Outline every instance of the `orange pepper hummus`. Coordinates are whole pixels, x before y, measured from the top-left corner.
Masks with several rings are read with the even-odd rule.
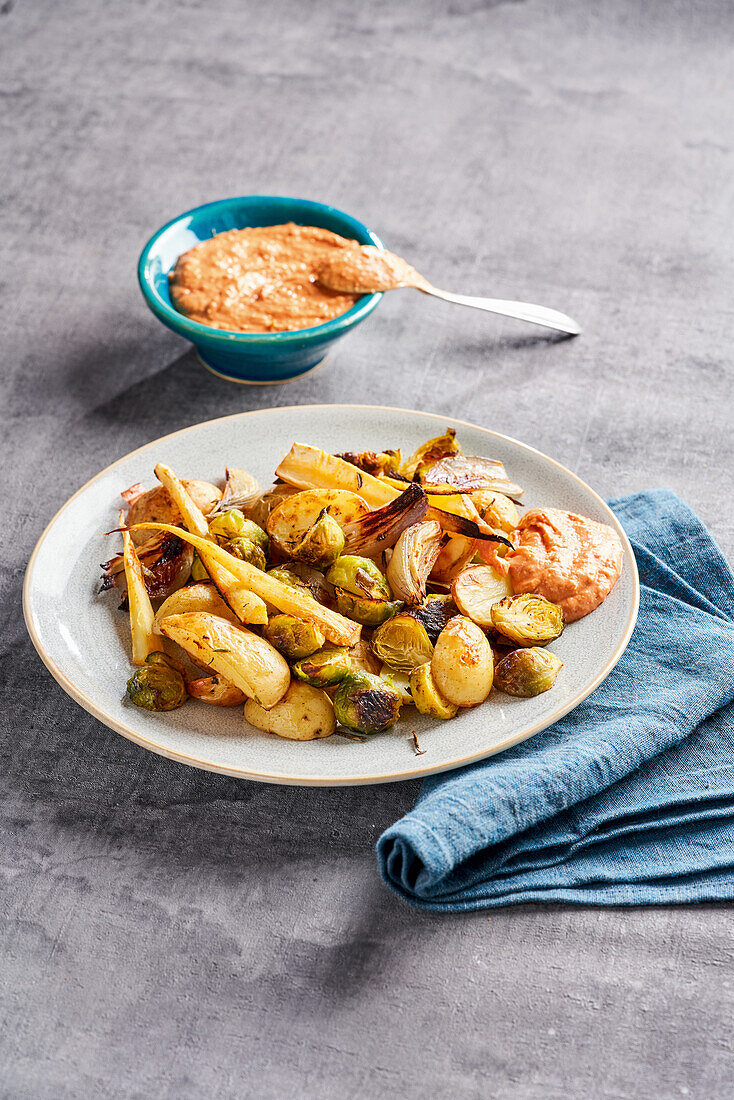
[[[554,509],[536,509],[528,511],[521,519],[515,533],[516,549],[506,556],[511,582],[516,593],[535,593],[560,606],[568,623],[578,620],[597,608],[610,593],[621,573],[623,554],[622,544],[616,532],[609,526],[566,511]]]
[[[180,256],[169,278],[171,300],[177,310],[191,319],[214,328],[247,333],[270,333],[303,329],[322,324],[344,313],[354,305],[360,295],[332,290],[318,282],[317,271],[326,262],[339,255],[359,248],[358,243],[321,228],[287,224],[226,231],[202,242]]]

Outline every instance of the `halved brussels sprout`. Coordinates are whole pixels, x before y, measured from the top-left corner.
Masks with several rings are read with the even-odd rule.
[[[340,682],[347,674],[351,670],[351,666],[348,649],[341,647],[327,647],[297,661],[293,666],[292,670],[297,679],[313,686],[323,688]]]
[[[464,569],[452,583],[452,596],[460,611],[480,626],[489,628],[493,623],[491,612],[493,606],[512,594],[512,586],[508,577],[502,575],[488,565],[475,565]]]
[[[271,617],[263,630],[264,637],[289,660],[294,661],[307,657],[323,647],[325,640],[324,636],[314,624],[303,621],[293,616],[285,614],[278,614]]]
[[[257,568],[265,571],[267,564],[267,559],[266,554],[261,545],[245,537],[239,537],[223,543],[224,548],[234,556],[241,560],[248,562]]]
[[[295,571],[294,565],[285,565],[272,568],[267,571],[268,575],[296,590],[300,590],[310,594],[310,589],[308,585]]]
[[[450,594],[429,594],[420,605],[410,608],[408,613],[416,618],[425,628],[431,642],[434,646],[439,635],[450,619],[460,613]]]
[[[359,596],[336,587],[335,596],[337,610],[346,617],[368,626],[376,627],[388,620],[404,607],[401,601],[388,601],[370,598],[366,596]]]
[[[535,646],[512,651],[501,659],[495,669],[494,685],[504,693],[521,698],[530,698],[547,691],[554,686],[558,673],[563,666],[559,658],[550,651]]]
[[[350,673],[342,679],[334,697],[334,708],[337,721],[348,729],[361,734],[371,734],[381,732],[393,726],[399,720],[401,701],[400,693],[384,678],[364,673]]]
[[[332,603],[332,596],[323,573],[314,567],[304,562],[290,562],[286,568],[291,576],[302,583],[310,592],[314,599],[328,606]]]
[[[241,510],[235,508],[231,508],[216,516],[209,523],[209,532],[221,545],[225,545],[233,540],[243,538],[255,543],[267,554],[269,546],[268,535],[259,525],[252,520],[245,517]]]
[[[308,530],[301,541],[291,548],[289,552],[292,557],[299,561],[316,566],[327,567],[338,558],[345,546],[345,538],[344,533],[335,519],[325,509],[313,525]]]
[[[355,555],[348,554],[340,556],[329,569],[325,579],[335,587],[360,596],[367,596],[373,599],[386,601],[392,599],[392,593],[386,578],[371,559]]]
[[[372,639],[372,650],[388,667],[398,672],[410,673],[413,668],[430,660],[433,652],[433,646],[425,628],[417,618],[407,612],[403,612],[386,621],[375,633]]]
[[[181,665],[162,651],[156,651],[149,654],[144,665],[139,666],[128,681],[126,689],[128,698],[137,706],[153,711],[168,711],[179,707],[186,701],[187,693]]]
[[[385,680],[400,694],[401,700],[403,705],[415,705],[413,696],[410,687],[410,677],[408,674],[391,670],[387,665],[383,665],[379,674],[383,680]]]
[[[524,593],[502,599],[491,607],[491,621],[496,630],[519,646],[545,645],[559,637],[564,629],[564,617],[562,609],[541,596],[530,593]]]
[[[429,661],[413,669],[410,675],[410,691],[416,707],[420,713],[434,718],[446,720],[454,717],[458,710],[458,706],[444,698],[439,691],[434,682]]]

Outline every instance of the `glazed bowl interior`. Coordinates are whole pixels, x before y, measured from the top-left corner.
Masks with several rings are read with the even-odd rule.
[[[219,339],[230,345],[254,346],[270,344],[299,343],[313,333],[319,340],[345,331],[366,317],[380,301],[382,294],[363,295],[351,309],[332,320],[310,329],[297,329],[290,332],[228,332],[191,320],[174,308],[168,290],[168,276],[173,270],[179,255],[216,234],[233,229],[278,225],[292,220],[301,226],[317,226],[353,240],[383,248],[379,238],[361,222],[335,207],[308,200],[280,196],[246,195],[239,198],[223,199],[187,211],[156,232],[142,251],[138,270],[141,288],[146,301],[158,318],[193,341]]]

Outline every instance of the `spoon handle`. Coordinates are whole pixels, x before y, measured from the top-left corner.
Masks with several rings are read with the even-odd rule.
[[[457,295],[436,288],[429,284],[421,284],[417,289],[446,301],[479,309],[543,326],[572,335],[578,335],[582,331],[579,325],[568,316],[558,311],[536,305],[514,301]]]

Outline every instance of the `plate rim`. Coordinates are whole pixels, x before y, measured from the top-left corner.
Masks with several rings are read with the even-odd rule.
[[[68,696],[105,726],[151,752],[182,764],[235,778],[279,785],[314,787],[338,787],[409,781],[458,769],[505,751],[543,731],[580,705],[606,678],[619,661],[628,645],[638,617],[640,597],[639,573],[633,549],[623,527],[604,499],[581,478],[561,463],[528,444],[499,432],[447,414],[389,406],[354,403],[319,403],[275,406],[229,414],[193,424],[156,438],[127,453],[105,467],[82,485],[59,507],[40,534],[26,566],[22,592],[23,618],[32,643],[44,665]],[[518,447],[550,463],[577,483],[593,497],[610,518],[620,538],[630,565],[633,587],[631,608],[621,640],[607,662],[590,684],[550,715],[498,745],[434,767],[425,764],[412,769],[379,775],[326,777],[322,775],[290,776],[286,774],[257,772],[243,768],[227,767],[167,747],[150,739],[100,707],[66,675],[44,647],[31,612],[31,591],[36,560],[43,544],[62,513],[93,484],[123,463],[155,444],[162,443],[196,429],[227,421],[279,411],[318,410],[352,409],[386,411],[448,421],[453,425],[470,428]]]

